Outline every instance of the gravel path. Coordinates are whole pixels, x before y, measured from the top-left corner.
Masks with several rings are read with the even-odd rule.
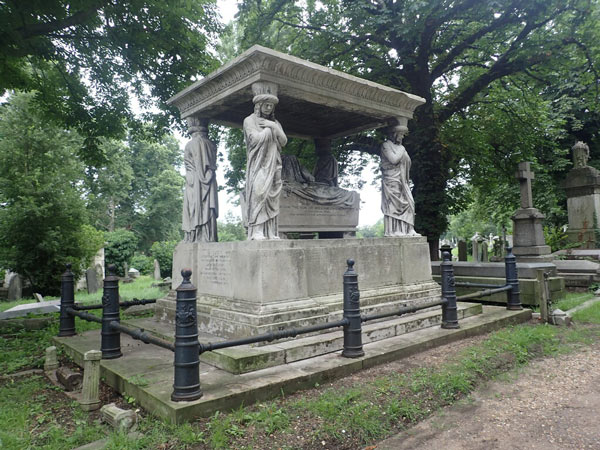
[[[443,410],[416,426],[378,444],[375,449],[382,450],[421,449],[467,450],[482,449],[600,449],[600,344],[596,343],[570,354],[534,361],[517,376],[513,374],[500,380],[491,382],[479,389],[463,402]]]

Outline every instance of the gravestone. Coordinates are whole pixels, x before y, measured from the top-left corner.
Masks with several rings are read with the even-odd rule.
[[[127,274],[130,278],[135,279],[139,277],[140,276],[140,272],[136,269],[132,267],[133,268],[130,268]]]
[[[160,270],[160,266],[158,260],[156,259],[154,259],[154,265],[153,278],[156,280],[160,280],[162,279]]]
[[[520,162],[516,176],[519,181],[521,194],[521,208],[517,210],[511,219],[513,220],[513,239],[514,241],[513,252],[518,262],[548,262],[552,261],[551,251],[550,247],[546,245],[542,226],[542,221],[545,217],[539,210],[533,207],[532,186],[532,182],[534,175],[530,168],[530,162]]]
[[[483,262],[488,262],[489,260],[489,250],[487,241],[484,240],[482,243],[481,260]]]
[[[16,273],[12,273],[8,280],[7,286],[8,290],[8,301],[15,300],[20,300],[22,297],[22,281],[20,275]]]
[[[96,269],[94,268],[88,268],[85,273],[86,279],[87,292],[90,294],[98,291],[100,287]]]
[[[461,261],[467,261],[467,242],[463,240],[459,240],[458,243],[458,260]]]
[[[472,252],[473,262],[480,262],[481,260],[481,253],[480,246],[483,239],[479,234],[477,231],[474,236],[471,238],[472,246]]]
[[[589,147],[584,143],[580,141],[572,147],[574,163],[574,167],[568,174],[562,185],[566,192],[567,198],[568,220],[569,226],[567,232],[569,242],[581,244],[581,248],[599,248],[600,243],[596,242],[596,236],[600,221],[600,171],[586,164],[589,157]]]
[[[44,299],[42,295],[38,293],[34,293],[33,295],[35,299],[38,303],[44,302]]]

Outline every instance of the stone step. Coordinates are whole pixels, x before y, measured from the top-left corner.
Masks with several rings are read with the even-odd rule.
[[[531,310],[509,311],[502,307],[483,306],[483,313],[460,320],[460,329],[442,329],[438,327],[430,327],[364,345],[365,356],[353,359],[341,357],[339,353],[329,353],[316,357],[242,374],[232,374],[204,363],[200,363],[200,379],[203,395],[200,399],[189,402],[173,402],[170,398],[173,388],[173,352],[134,340],[125,334],[121,336],[124,357],[101,361],[101,375],[105,382],[123,394],[135,398],[141,407],[173,423],[180,423],[210,416],[217,411],[226,411],[279,396],[283,393],[288,394],[345,376],[362,369],[407,357],[420,351],[459,340],[466,337],[488,332],[512,323],[524,322],[531,318]],[[83,362],[83,355],[86,351],[99,348],[100,330],[92,330],[72,337],[55,337],[54,341],[80,366]]]
[[[259,347],[247,345],[212,351],[204,353],[201,357],[201,361],[233,374],[246,373],[265,368],[309,358],[341,350],[343,346],[343,332],[341,330],[295,338],[291,340],[265,345]],[[422,329],[441,325],[441,308],[437,307],[404,316],[363,324],[362,331],[363,344],[370,343]],[[174,326],[158,322],[151,318],[129,320],[125,323],[131,326],[141,328],[159,337],[172,341],[174,340]],[[482,313],[482,304],[460,302],[457,306],[459,320]],[[201,342],[216,342],[224,340],[202,332],[199,338]]]

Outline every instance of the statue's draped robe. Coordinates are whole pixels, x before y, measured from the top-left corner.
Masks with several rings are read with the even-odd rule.
[[[314,179],[318,182],[324,183],[330,186],[338,187],[338,163],[334,156],[330,154],[326,155],[319,156],[314,170]]]
[[[264,238],[271,239],[278,238],[277,225],[277,218],[280,209],[279,202],[282,186],[282,162],[280,153],[281,148],[288,142],[278,121],[274,121],[280,132],[276,133],[269,127],[261,128],[258,124],[258,117],[255,113],[245,119],[243,125],[244,135],[247,151],[247,163],[245,196],[246,218],[248,226],[248,239]]]
[[[182,221],[182,228],[185,235],[184,239],[189,242],[212,242],[217,241],[217,231],[218,203],[216,175],[216,145],[205,136],[199,133],[194,133],[191,140],[186,146],[184,152],[184,164],[186,171],[186,182]]]
[[[384,228],[386,236],[415,235],[414,226],[415,206],[409,183],[411,162],[410,158],[405,148],[400,144],[395,144],[389,140],[382,143],[380,168],[382,175],[382,195],[381,208],[384,215]]]

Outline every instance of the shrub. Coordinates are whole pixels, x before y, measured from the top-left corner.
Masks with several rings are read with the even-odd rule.
[[[121,276],[125,276],[124,269],[124,264],[129,263],[133,256],[137,247],[138,240],[136,236],[133,232],[124,229],[120,229],[115,231],[105,233],[105,261],[106,265],[111,264],[115,264],[117,269],[117,274]]]
[[[151,248],[150,252],[153,258],[157,259],[160,265],[161,277],[170,277],[172,273],[172,262],[174,250],[178,242],[179,241],[173,240],[171,241],[166,241],[154,242]]]
[[[149,256],[140,253],[136,253],[133,257],[130,262],[130,266],[136,269],[143,275],[151,275],[153,271],[153,259]]]

